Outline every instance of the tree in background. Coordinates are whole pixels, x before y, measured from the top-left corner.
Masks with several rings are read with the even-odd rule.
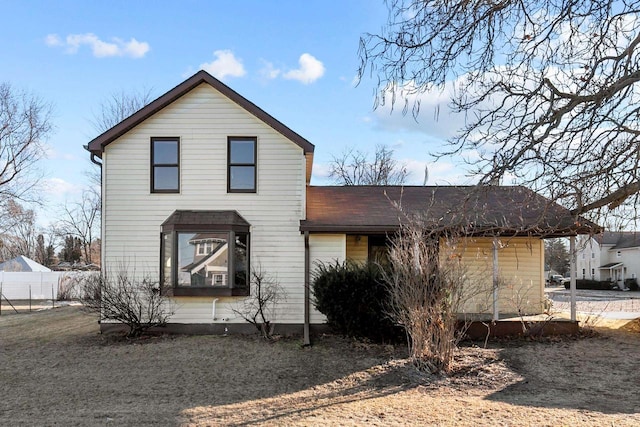
[[[80,244],[84,261],[89,264],[94,262],[92,250],[92,244],[99,234],[100,218],[100,196],[93,191],[84,191],[81,200],[77,202],[65,204],[62,215],[58,222],[57,226],[63,235],[74,237]]]
[[[38,198],[33,190],[39,182],[42,176],[37,167],[37,162],[45,155],[44,140],[49,134],[52,128],[50,120],[52,109],[51,105],[46,103],[36,96],[25,92],[16,90],[9,83],[0,83],[0,208],[11,201]]]
[[[99,111],[94,113],[91,122],[96,132],[100,134],[108,130],[133,114],[151,102],[152,98],[152,89],[143,89],[137,92],[128,93],[123,90],[112,94],[100,104]],[[89,181],[88,191],[93,194],[87,197],[93,202],[86,203],[87,195],[83,194],[83,198],[80,204],[90,210],[82,214],[83,217],[89,217],[92,213],[96,214],[95,224],[97,228],[97,232],[93,236],[99,235],[101,215],[101,186],[102,180],[101,171],[101,167],[95,165],[90,169],[84,172]],[[92,210],[96,206],[94,202],[97,202],[97,213]],[[98,261],[92,256],[88,256],[93,262]],[[66,212],[67,216],[69,216],[69,212]],[[73,209],[78,210],[77,206]]]
[[[76,237],[70,236],[65,236],[64,239],[64,244],[58,255],[59,260],[64,262],[75,263],[80,261],[82,257],[83,252],[82,243],[80,239]]]
[[[570,207],[575,215],[586,214],[595,219],[620,212],[619,220],[637,219],[640,202],[640,158],[638,154],[638,137],[640,133],[640,23],[640,1],[598,0],[559,2],[547,0],[516,1],[491,1],[389,0],[389,20],[380,34],[365,34],[360,41],[360,79],[370,73],[377,79],[379,89],[375,105],[400,104],[404,113],[410,111],[418,118],[421,96],[438,90],[450,96],[452,110],[465,119],[458,133],[450,142],[450,149],[440,154],[466,156],[483,183],[495,182],[506,175]]]
[[[373,159],[370,159],[369,154],[351,149],[345,152],[339,157],[333,157],[329,167],[329,177],[333,179],[336,184],[343,185],[400,185],[404,183],[408,175],[406,165],[398,163],[393,157],[393,150],[384,145],[377,145]]]
[[[545,240],[545,270],[553,270],[564,276],[570,271],[570,256],[564,241],[566,240],[559,238],[549,239]]]
[[[7,260],[22,255],[26,256],[30,258],[35,258],[36,248],[37,243],[36,239],[39,232],[36,226],[36,216],[34,211],[26,208],[11,198],[3,204],[2,215],[2,222],[4,226],[0,230],[0,239],[3,241],[0,249],[0,259]]]
[[[143,89],[137,92],[128,93],[123,90],[119,92],[114,92],[100,104],[99,111],[94,113],[91,122],[95,130],[99,133],[103,133],[130,116],[148,104],[152,99],[152,89]]]
[[[42,233],[37,235],[36,242],[36,247],[34,260],[39,263],[47,267],[53,266],[55,262],[55,249],[52,243],[46,243],[45,237]]]

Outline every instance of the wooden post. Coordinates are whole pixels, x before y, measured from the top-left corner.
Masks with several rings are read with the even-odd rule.
[[[498,249],[499,241],[498,237],[494,237],[493,242],[493,306],[493,320],[498,322],[499,318],[499,306],[498,301],[499,295],[499,291],[498,287],[499,283],[499,276],[498,253]]]
[[[29,284],[29,311],[31,314],[32,310],[32,291],[31,284]]]
[[[576,237],[571,235],[570,240],[570,303],[571,321],[576,321],[576,273],[577,275],[576,266],[577,261],[576,244]]]

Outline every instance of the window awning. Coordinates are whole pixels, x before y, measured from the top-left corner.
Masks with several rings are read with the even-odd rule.
[[[236,210],[175,210],[161,225],[163,231],[194,231],[211,230],[226,231],[249,232],[250,225]]]

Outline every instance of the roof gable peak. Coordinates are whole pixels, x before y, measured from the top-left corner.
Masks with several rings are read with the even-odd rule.
[[[204,70],[200,70],[192,76],[119,123],[92,140],[87,146],[89,151],[100,158],[106,146],[142,122],[203,83],[208,84],[251,114],[302,148],[305,154],[314,152],[314,145],[250,101]]]

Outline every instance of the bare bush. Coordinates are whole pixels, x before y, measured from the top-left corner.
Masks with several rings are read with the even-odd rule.
[[[458,339],[456,332],[458,313],[462,311],[463,303],[468,297],[465,293],[465,284],[469,279],[460,259],[452,249],[454,245],[447,244],[444,239],[452,241],[457,238],[450,232],[444,236],[442,229],[433,230],[417,219],[409,219],[402,226],[398,235],[393,241],[389,256],[391,268],[385,279],[389,287],[390,295],[389,316],[406,330],[410,355],[418,369],[427,370],[433,373],[449,371]]]
[[[174,307],[167,297],[166,289],[148,275],[138,278],[134,272],[128,272],[126,268],[121,268],[115,272],[91,275],[83,281],[80,299],[86,309],[100,314],[101,320],[110,320],[127,325],[129,329],[126,337],[135,337],[139,336],[151,328],[165,326],[168,320],[174,313]]]
[[[277,303],[285,298],[284,291],[275,277],[270,276],[261,266],[251,269],[251,295],[243,300],[240,307],[233,309],[233,312],[255,327],[265,339],[272,340],[275,326],[272,322],[274,318],[274,310]]]

